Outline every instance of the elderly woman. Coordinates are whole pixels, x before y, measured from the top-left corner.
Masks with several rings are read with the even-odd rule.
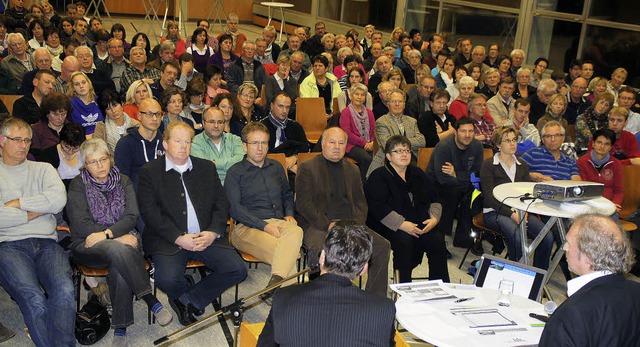
[[[484,94],[489,99],[494,96],[495,96],[498,90],[498,86],[500,79],[500,74],[498,70],[494,68],[490,68],[485,71],[484,80],[484,86],[480,89],[480,93]]]
[[[531,77],[531,71],[527,68],[520,68],[516,74],[516,87],[514,91],[512,96],[514,99],[523,98],[528,98],[528,97],[536,94],[536,88],[530,85]]]
[[[608,128],[608,119],[609,113],[613,107],[614,102],[614,98],[612,94],[606,92],[598,95],[594,100],[593,104],[582,114],[576,118],[576,148],[579,150],[587,147],[589,142],[592,140],[592,136],[596,130]]]
[[[142,299],[153,313],[161,327],[172,322],[172,314],[153,296],[143,257],[140,252],[138,235],[134,228],[139,216],[135,191],[132,181],[113,165],[108,146],[103,140],[95,138],[85,142],[81,148],[82,160],[85,164],[80,173],[71,183],[68,194],[68,203],[66,208],[70,223],[72,242],[70,247],[74,261],[79,264],[95,268],[108,268],[107,282],[113,307],[112,324],[114,331],[114,345],[126,345],[126,328],[134,323],[132,293],[138,299]]]
[[[139,120],[139,106],[141,101],[148,98],[152,96],[152,92],[150,86],[143,80],[137,80],[132,83],[126,92],[126,96],[124,108],[124,112],[130,117],[135,120]]]
[[[107,89],[99,99],[99,105],[102,111],[106,116],[105,121],[97,124],[94,133],[94,137],[102,139],[108,146],[110,151],[113,153],[118,141],[127,134],[127,129],[133,127],[139,126],[139,122],[136,120],[128,116],[124,111],[124,107],[120,95],[115,90]]]
[[[347,73],[348,67],[346,64],[345,59],[350,56],[354,56],[353,51],[348,47],[343,47],[338,50],[337,55],[337,64],[334,64],[333,73],[337,80],[343,76]]]
[[[245,82],[239,87],[237,95],[240,107],[239,110],[242,116],[239,120],[240,120],[243,126],[253,121],[260,121],[267,116],[266,115],[264,109],[260,105],[254,104],[259,92],[256,86],[250,82]]]
[[[614,131],[607,128],[603,128],[595,131],[593,134],[593,141],[591,150],[585,155],[578,159],[577,163],[581,178],[586,181],[600,183],[604,184],[604,191],[602,196],[610,200],[615,204],[617,212],[621,211],[624,194],[624,186],[623,167],[621,162],[610,154],[611,150],[616,140],[616,135]]]
[[[517,147],[518,133],[514,128],[506,126],[496,127],[491,139],[498,151],[494,156],[484,161],[481,168],[480,175],[481,188],[484,196],[483,221],[486,227],[500,232],[506,243],[510,260],[517,261],[522,257],[521,235],[518,227],[521,222],[519,214],[511,209],[505,204],[497,200],[493,195],[493,191],[496,186],[505,183],[530,181],[529,170],[526,162],[519,160],[515,155]],[[547,270],[549,266],[549,260],[554,241],[553,234],[549,232],[535,250],[533,266]],[[545,223],[541,221],[539,217],[529,213],[527,219],[527,232],[530,237],[535,238],[543,228]]]
[[[464,116],[468,116],[467,103],[470,97],[474,91],[474,81],[472,77],[468,76],[463,76],[458,83],[459,87],[459,94],[457,98],[453,101],[451,103],[449,107],[449,113],[458,119]]]
[[[372,110],[364,105],[368,95],[368,89],[363,83],[354,83],[349,90],[351,103],[341,112],[340,121],[340,126],[347,134],[346,156],[355,160],[359,167],[363,184],[366,179],[366,175],[372,160],[373,148],[375,132],[375,119]]]
[[[445,283],[449,281],[444,233],[437,227],[443,207],[437,201],[437,193],[431,180],[423,170],[411,164],[411,143],[405,136],[395,135],[388,139],[384,148],[385,156],[385,165],[372,172],[364,186],[364,190],[368,205],[367,225],[390,241],[393,252],[393,267],[399,274],[399,283],[412,282],[412,270],[421,264],[424,252],[428,258],[430,280],[442,279]]]
[[[337,98],[339,111],[342,112],[348,106],[351,101],[350,96],[350,90],[353,85],[357,83],[361,83],[364,84],[364,72],[361,68],[356,66],[349,69],[347,76],[346,85],[347,89],[340,92]],[[372,110],[373,105],[371,93],[367,92],[366,95],[365,108]]]
[[[325,52],[332,54],[336,54],[335,45],[335,37],[334,35],[330,33],[325,33],[327,34],[324,34],[321,40],[321,42],[324,48]]]
[[[40,107],[42,111],[42,119],[37,123],[32,125],[33,133],[30,150],[34,153],[56,145],[60,142],[60,133],[64,125],[69,119],[71,111],[70,99],[67,95],[57,92],[52,92],[43,97]]]
[[[183,121],[190,125],[192,128],[196,129],[196,125],[194,120],[190,114],[185,114],[183,108],[185,95],[183,91],[177,87],[172,86],[164,90],[160,99],[160,105],[165,113],[162,119],[161,129],[164,130],[170,123],[178,121]],[[202,129],[202,124],[198,127]]]
[[[298,85],[296,80],[290,77],[291,57],[286,54],[278,56],[277,62],[278,68],[275,74],[267,77],[265,84],[266,105],[270,105],[273,101],[276,95],[281,92],[285,92],[291,99],[293,104],[291,108],[294,108],[295,102],[298,96]],[[328,35],[334,36],[331,34],[325,34]]]
[[[411,144],[411,149],[413,161],[417,160],[418,148],[425,147],[426,142],[424,137],[418,128],[416,119],[410,116],[404,115],[404,111],[406,99],[406,95],[401,89],[393,89],[387,95],[387,103],[389,107],[389,112],[376,120],[375,137],[379,148],[385,148],[386,141],[393,135],[402,135],[408,138]],[[384,165],[384,152],[379,150],[374,157],[367,173],[367,177],[375,169]]]
[[[60,142],[46,149],[42,150],[40,156],[35,158],[39,161],[50,163],[57,171],[61,179],[67,188],[72,179],[78,175],[83,164],[82,158],[79,155],[79,147],[85,140],[85,135],[83,127],[77,123],[69,122],[62,127],[60,134]]]
[[[402,69],[405,79],[407,84],[416,84],[415,74],[418,69],[422,67],[422,55],[419,50],[413,49],[407,53],[409,63],[408,66]]]

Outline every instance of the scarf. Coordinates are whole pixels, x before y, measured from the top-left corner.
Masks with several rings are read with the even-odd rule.
[[[201,103],[200,105],[195,105],[190,103],[189,105],[188,103],[188,107],[190,111],[190,112],[201,111],[203,111],[204,110],[206,105],[205,103]]]
[[[64,46],[60,45],[56,48],[54,48],[47,46],[46,47],[51,55],[55,57],[60,55],[63,51],[63,47]]]
[[[86,168],[81,170],[80,174],[84,184],[87,201],[93,219],[104,228],[108,228],[117,222],[122,216],[124,212],[126,201],[126,196],[123,185],[121,183],[121,177],[117,167],[112,166],[106,182],[102,183],[96,181],[94,177],[90,174]]]
[[[608,112],[601,115],[598,115],[595,111],[593,105],[587,109],[583,115],[583,119],[587,125],[592,134],[597,130],[604,128],[608,128]]]
[[[363,112],[361,113],[356,110],[351,102],[348,107],[350,111],[354,124],[359,128],[360,137],[367,142],[371,142],[371,135],[369,132],[370,125],[367,110],[363,104]]]
[[[594,151],[592,150],[590,153],[590,157],[592,162],[595,166],[598,171],[600,171],[600,170],[603,166],[605,164],[610,160],[610,153],[607,153],[604,157],[604,158],[600,160],[596,159]]]
[[[106,138],[109,149],[113,152],[115,149],[116,145],[120,138],[126,135],[126,130],[124,134],[120,134],[117,126],[114,121],[107,117],[105,120],[106,134]],[[124,121],[123,127],[124,125],[125,130],[133,126],[132,119],[125,113],[123,113]]]
[[[281,144],[287,141],[285,131],[287,124],[288,118],[284,118],[286,119],[282,122],[278,120],[271,114],[273,113],[269,113],[269,117],[268,118],[272,125],[273,124],[276,128],[276,137],[275,135],[276,140],[275,147],[277,147]]]

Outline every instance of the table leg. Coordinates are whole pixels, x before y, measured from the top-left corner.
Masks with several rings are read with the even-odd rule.
[[[529,265],[530,260],[530,250],[527,244],[527,228],[525,219],[527,214],[522,210],[518,210],[518,214],[520,218],[519,230],[521,235],[522,256],[522,258],[518,261],[523,263]]]
[[[519,262],[522,262],[530,266],[530,257],[531,253],[535,250],[554,225],[559,219],[556,217],[550,217],[543,228],[533,241],[529,244],[527,244],[527,238],[526,221],[520,223],[521,243],[522,245],[523,255]],[[526,216],[522,210],[518,211],[520,217],[522,221]]]
[[[285,19],[284,10],[281,6],[280,10],[281,14],[281,24],[280,33],[279,42],[282,43],[282,40],[283,30],[286,24],[285,23]]]
[[[272,10],[271,6],[267,6],[268,8],[268,21],[267,26],[269,26],[272,20]]]
[[[545,284],[549,282],[559,263],[565,253],[564,249],[562,247],[566,240],[566,232],[564,224],[562,219],[556,217],[557,221],[558,228],[561,244],[560,249],[558,249],[555,255],[552,259],[551,263],[548,270],[547,278]]]

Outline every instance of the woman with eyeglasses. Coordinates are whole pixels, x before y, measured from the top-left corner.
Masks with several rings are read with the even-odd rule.
[[[106,116],[105,121],[97,124],[94,134],[94,137],[102,139],[108,146],[109,150],[113,153],[117,143],[121,138],[127,135],[127,129],[133,127],[139,126],[139,122],[128,115],[124,112],[124,107],[120,95],[114,90],[109,89],[103,93],[99,100],[99,105],[101,109]]]
[[[258,96],[258,89],[253,83],[245,82],[239,87],[237,96],[240,106],[240,112],[242,116],[239,119],[243,127],[250,122],[253,121],[259,122],[266,117],[264,109],[259,105],[255,104],[256,97]]]
[[[425,252],[428,258],[430,280],[442,279],[445,283],[450,281],[448,270],[444,235],[438,226],[443,207],[437,201],[438,195],[431,180],[423,170],[411,164],[411,141],[402,135],[394,135],[387,140],[384,150],[386,163],[372,172],[364,186],[364,192],[369,205],[366,225],[390,241],[393,252],[393,267],[399,274],[399,283],[412,282],[412,270],[421,264]]]
[[[483,222],[486,227],[500,232],[506,244],[510,260],[517,261],[522,257],[521,239],[519,226],[521,222],[519,213],[514,209],[496,199],[493,194],[494,187],[504,183],[531,181],[527,164],[515,156],[519,134],[515,129],[509,126],[501,126],[496,128],[492,135],[491,139],[497,151],[494,156],[484,161],[480,173],[481,190],[484,197]],[[549,260],[554,241],[553,233],[549,231],[535,251],[533,265],[538,268],[547,269],[549,265]],[[543,228],[545,223],[536,215],[529,213],[526,223],[529,237],[535,238]]]
[[[133,304],[133,295],[145,303],[162,327],[172,322],[172,315],[157,299],[153,294],[142,254],[139,235],[135,229],[139,214],[134,183],[114,166],[107,144],[102,139],[92,138],[81,145],[81,160],[85,163],[78,177],[74,178],[69,188],[67,210],[69,217],[72,241],[70,247],[74,261],[80,264],[94,268],[108,268],[107,283],[113,310],[111,325],[114,329],[113,345],[126,345],[126,328],[134,323]]]

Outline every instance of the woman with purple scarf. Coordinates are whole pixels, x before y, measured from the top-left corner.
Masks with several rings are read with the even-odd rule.
[[[366,175],[372,160],[375,131],[375,119],[372,111],[364,106],[367,97],[368,91],[367,87],[361,83],[353,83],[349,90],[349,96],[351,103],[341,112],[340,121],[340,127],[348,134],[346,152],[346,157],[354,159],[359,167],[363,184],[366,180]]]
[[[79,175],[73,179],[69,187],[67,211],[69,217],[72,241],[70,248],[74,261],[79,264],[95,268],[108,268],[107,282],[113,307],[112,324],[114,331],[114,345],[126,345],[126,329],[134,320],[133,312],[132,293],[139,299],[143,300],[154,314],[159,324],[164,326],[172,322],[172,315],[156,298],[152,293],[148,275],[145,269],[145,262],[139,250],[139,240],[134,230],[139,214],[133,183],[127,176],[121,174],[113,164],[107,144],[101,139],[94,138],[86,141],[81,145],[80,151],[84,164]]]

